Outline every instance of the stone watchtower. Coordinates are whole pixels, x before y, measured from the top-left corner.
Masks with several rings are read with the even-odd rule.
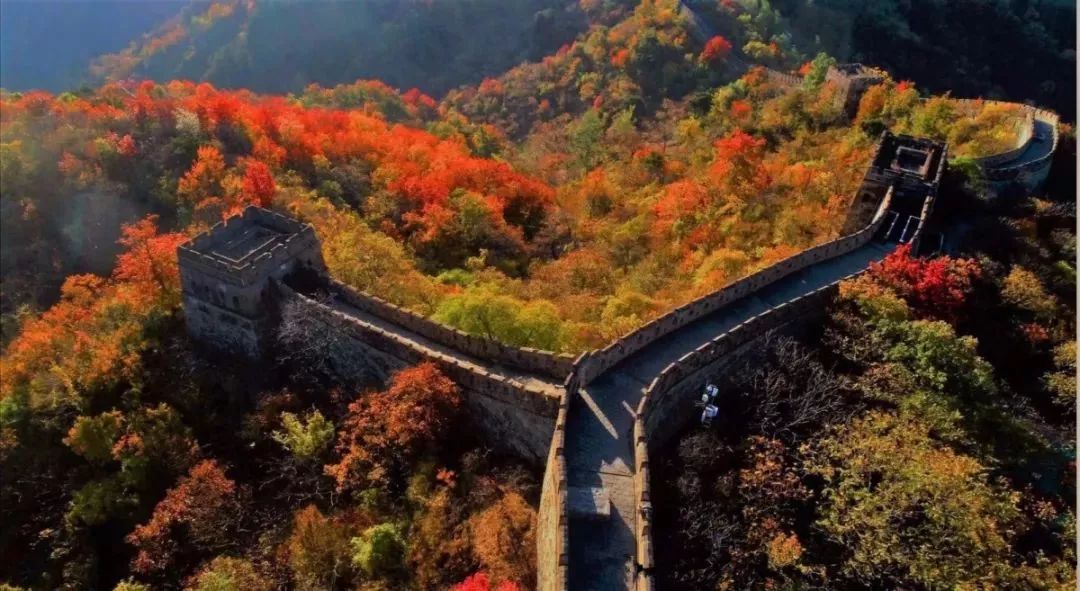
[[[325,268],[319,242],[311,226],[265,209],[251,206],[238,215],[218,224],[177,248],[184,308],[188,332],[197,340],[212,347],[256,357],[265,352],[273,330],[274,307],[272,301],[271,280],[279,280],[300,266],[321,273]]]
[[[894,189],[889,210],[905,216],[921,216],[923,206],[934,201],[947,161],[947,148],[946,143],[930,139],[896,134],[887,131],[882,134],[873,157],[850,209],[843,233],[852,233],[868,223],[889,189]]]
[[[926,199],[935,196],[947,163],[947,145],[942,141],[887,132],[883,133],[876,153],[864,179],[863,188],[870,186],[881,188],[892,186],[894,190],[892,209],[903,212],[918,213]]]
[[[854,117],[857,112],[861,97],[869,87],[883,82],[886,78],[886,73],[882,70],[857,63],[835,65],[829,68],[826,74],[826,80],[834,83],[840,88],[845,113],[849,118]]]

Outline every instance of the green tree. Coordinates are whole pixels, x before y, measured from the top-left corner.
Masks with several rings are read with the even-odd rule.
[[[118,411],[111,411],[92,417],[82,416],[78,417],[64,440],[65,444],[75,452],[93,463],[103,464],[113,460],[113,448],[122,431],[123,425],[123,415]]]
[[[1075,411],[1077,389],[1076,368],[1076,340],[1070,340],[1055,347],[1053,354],[1055,370],[1045,374],[1043,378],[1044,384],[1054,397],[1054,401],[1064,409]]]
[[[88,482],[73,494],[71,504],[66,517],[70,522],[80,522],[87,525],[100,525],[112,517],[137,506],[137,499],[124,485],[118,477],[112,476]]]
[[[570,129],[570,145],[579,165],[583,171],[591,170],[601,160],[601,142],[603,138],[606,126],[604,118],[598,110],[591,109],[586,111],[575,125]]]
[[[151,591],[151,587],[146,584],[134,581],[132,578],[119,582],[114,589],[114,591]],[[0,591],[11,591],[17,589],[13,587],[9,588],[3,585],[0,585]]]
[[[1052,319],[1055,315],[1057,307],[1055,298],[1049,294],[1038,277],[1032,272],[1018,265],[1013,267],[1002,282],[1001,295],[1005,301],[1041,319]]]
[[[1011,544],[1013,533],[1020,524],[1017,496],[988,481],[984,465],[931,439],[928,429],[918,422],[882,412],[872,412],[815,444],[805,460],[809,472],[825,479],[817,525],[844,553],[841,571],[859,583],[890,588],[918,586],[929,588],[951,588],[1012,587]]]
[[[992,367],[977,354],[977,339],[969,336],[957,336],[952,326],[942,321],[918,321],[902,322],[883,327],[894,344],[886,353],[885,360],[900,363],[911,370],[919,386],[938,392],[948,392],[971,398],[993,395],[997,393]]]
[[[836,60],[825,53],[821,52],[811,61],[809,70],[804,78],[804,87],[810,89],[817,89],[825,80],[829,67],[836,65]]]
[[[272,432],[272,437],[295,457],[302,461],[316,460],[323,452],[327,450],[335,435],[334,425],[317,410],[313,410],[303,420],[293,413],[287,412],[281,413],[282,430]]]
[[[514,297],[498,293],[492,287],[479,287],[468,289],[443,301],[433,317],[437,321],[451,325],[471,334],[475,334],[511,345],[532,347],[556,351],[563,349],[564,341],[562,325],[558,312],[554,305],[546,301],[535,301],[525,302]]]
[[[259,573],[251,562],[245,559],[222,556],[214,558],[193,577],[186,587],[186,591],[270,591],[277,587],[273,582]]]
[[[351,543],[353,564],[370,577],[385,578],[398,572],[402,568],[405,549],[405,542],[400,526],[390,523],[384,523],[371,527],[364,531],[361,536],[352,538]]]

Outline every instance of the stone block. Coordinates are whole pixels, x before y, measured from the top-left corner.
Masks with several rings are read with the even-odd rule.
[[[604,487],[581,487],[569,486],[567,493],[568,514],[572,518],[595,520],[607,520],[611,513],[611,503],[609,495]]]

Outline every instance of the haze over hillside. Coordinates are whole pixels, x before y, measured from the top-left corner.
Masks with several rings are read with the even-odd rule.
[[[157,2],[154,15],[172,12],[146,28],[149,18],[126,19],[122,14],[113,16],[125,26],[113,28],[113,39],[127,39],[131,42],[96,49],[94,64],[84,63],[84,78],[98,81],[127,78],[184,79],[210,82],[220,87],[246,88],[259,92],[297,92],[310,83],[329,85],[371,77],[402,88],[417,87],[429,93],[440,93],[454,86],[477,81],[526,60],[539,58],[574,38],[587,24],[575,1],[563,0],[462,0],[427,2],[416,0],[362,0],[354,2],[263,2],[226,0],[217,2]],[[26,46],[43,45],[41,38],[22,38],[20,31],[11,30]],[[86,59],[87,46],[81,44],[72,52]],[[18,79],[21,88],[34,83],[34,79]],[[28,5],[21,10],[39,18]]]
[[[3,86],[11,91],[38,87],[59,92],[83,84],[126,78],[205,80],[223,88],[245,88],[258,92],[297,92],[310,83],[330,85],[374,78],[403,89],[416,87],[436,97],[461,84],[475,84],[525,61],[537,61],[584,31],[590,22],[611,25],[634,4],[626,1],[526,0],[511,2],[492,0],[361,0],[350,2],[249,1],[245,0],[133,2],[125,0],[67,0],[47,1],[16,0],[3,2],[0,41],[4,50]],[[886,68],[898,78],[918,80],[926,89],[962,96],[1031,101],[1055,108],[1069,120],[1075,119],[1075,4],[1065,0],[1031,0],[991,3],[974,0],[936,0],[921,2],[842,0],[738,0],[761,15],[753,24],[780,46],[797,49],[806,57],[823,50],[841,61],[860,61]],[[710,0],[689,0],[684,4],[709,13],[718,4]]]
[[[100,55],[122,50],[134,39],[156,27],[175,14],[186,3],[180,0],[137,2],[129,0],[6,0],[0,4],[0,86],[10,90],[42,89],[57,92],[73,89],[89,79],[89,67],[92,60]]]
[[[932,92],[949,92],[958,97],[1006,98],[1017,101],[1029,101],[1056,109],[1070,120],[1075,120],[1076,77],[1076,3],[1069,0],[1026,0],[1006,2],[986,2],[979,0],[924,0],[913,2],[898,0],[771,0],[787,18],[794,36],[803,43],[818,40],[820,48],[841,61],[857,61],[884,67],[899,78],[917,80]]]

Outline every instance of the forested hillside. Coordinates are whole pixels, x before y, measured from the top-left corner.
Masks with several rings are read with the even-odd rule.
[[[210,82],[225,88],[245,88],[259,92],[298,92],[310,83],[333,84],[374,77],[394,86],[417,87],[429,93],[441,93],[457,85],[474,82],[526,60],[537,59],[570,40],[586,26],[586,16],[574,1],[562,0],[529,0],[510,3],[486,0],[424,2],[417,0],[365,0],[357,2],[261,2],[230,0],[205,4],[193,4],[124,50],[99,57],[89,69],[94,81],[120,80],[130,77],[160,80],[185,79]]]
[[[833,42],[817,9],[843,12],[861,35],[868,15],[852,4],[737,1],[679,3],[674,0],[557,2],[386,2],[357,3],[228,2],[190,5],[154,33],[95,63],[100,85],[71,92],[4,92],[0,98],[0,306],[3,317],[0,408],[0,588],[197,589],[447,589],[481,591],[534,588],[540,468],[498,454],[476,436],[460,386],[426,363],[382,379],[347,379],[281,345],[260,361],[205,351],[185,334],[176,245],[250,205],[265,206],[313,225],[332,277],[426,317],[503,343],[573,354],[596,348],[660,315],[779,260],[840,235],[879,136],[885,129],[948,141],[953,159],[934,219],[953,238],[947,256],[919,260],[903,248],[865,276],[845,284],[823,327],[774,345],[724,387],[735,394],[715,430],[685,430],[656,463],[658,577],[667,589],[1071,588],[1074,584],[1075,255],[1075,136],[1066,124],[1047,190],[995,202],[972,159],[1014,147],[1025,113],[1018,107],[940,95],[974,81],[962,70],[921,70],[885,79],[865,92],[853,114],[844,114],[838,86],[825,80]],[[962,47],[899,3],[886,18],[910,20],[919,48]],[[761,65],[800,74],[795,83],[771,76]]]
[[[70,2],[14,0],[0,3],[0,87],[12,90],[38,89],[59,92],[76,88],[88,80],[88,69],[91,61],[101,55],[121,51],[132,40],[153,29],[172,16],[184,5],[180,2],[132,2],[128,0],[96,0],[92,2]]]
[[[786,337],[773,338],[758,357],[729,373],[721,388],[737,394],[722,401],[721,422],[709,430],[693,425],[660,453],[659,472],[654,478],[661,585],[669,589],[734,589],[792,587],[855,589],[900,588],[956,588],[1063,589],[1075,587],[1075,467],[1076,341],[1075,208],[1071,195],[1037,199],[989,211],[955,210],[979,229],[956,255],[917,260],[903,247],[859,278],[844,282],[822,330],[816,327],[799,342]]]
[[[3,87],[12,90],[44,89],[57,91],[129,77],[207,81],[224,88],[245,88],[258,92],[298,92],[310,83],[333,85],[371,77],[401,88],[417,87],[435,97],[461,85],[474,85],[487,76],[493,77],[524,61],[539,61],[593,25],[614,26],[635,6],[630,0],[532,0],[504,3],[483,0],[422,2],[418,1],[362,0],[358,2],[250,2],[242,0],[133,3],[126,2],[60,3],[16,0],[3,5]],[[919,2],[830,0],[811,2],[802,0],[692,0],[682,3],[701,15],[704,22],[756,61],[791,68],[822,51],[841,61],[859,61],[884,67],[900,79],[916,80],[930,92],[1034,102],[1055,109],[1068,120],[1075,120],[1075,4],[1064,0],[1031,0],[989,3],[976,0]],[[665,87],[674,83],[667,71],[656,81]],[[740,27],[722,14],[737,11]],[[33,56],[36,67],[30,68],[23,56]]]
[[[984,2],[980,0],[937,0],[920,2],[843,0],[806,1],[800,0],[772,0],[797,40],[814,51],[824,51],[842,61],[859,61],[884,67],[899,78],[917,80],[934,93],[950,92],[957,97],[1006,98],[1017,102],[1031,101],[1060,112],[1068,121],[1076,120],[1076,43],[1075,2],[1064,0],[1030,0],[1006,2]]]

